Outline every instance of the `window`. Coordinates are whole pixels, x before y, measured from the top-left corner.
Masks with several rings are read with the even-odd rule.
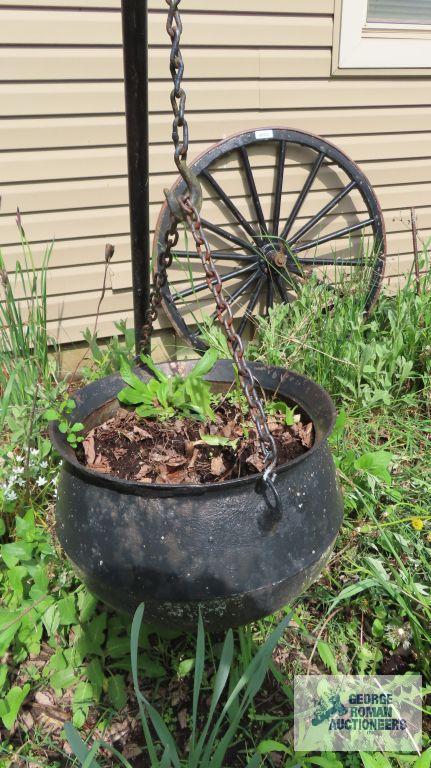
[[[431,0],[414,0],[411,2],[404,0],[368,0],[367,19],[367,23],[382,23],[427,24],[431,25]]]
[[[431,0],[336,0],[335,27],[333,57],[333,73],[351,75],[377,74],[418,75],[431,75]]]

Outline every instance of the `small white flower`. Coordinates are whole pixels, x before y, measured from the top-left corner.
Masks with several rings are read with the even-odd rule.
[[[25,486],[26,482],[24,478],[21,477],[17,479],[17,485],[19,485],[21,487]]]
[[[47,482],[45,478],[41,476],[40,475],[37,479],[36,483],[38,487],[41,487],[47,484],[45,483]]]
[[[24,456],[17,454],[13,456],[18,463],[22,463],[24,460]]]
[[[13,501],[17,499],[17,495],[15,491],[11,489],[10,489],[5,492],[5,500],[8,501]]]
[[[15,468],[14,469],[14,473],[12,473],[16,476],[20,475],[24,473],[24,467],[17,467]]]
[[[39,453],[38,449],[34,448],[32,449],[30,449],[30,455],[33,456],[38,456],[39,454]]]
[[[48,465],[47,461],[42,461],[39,466],[40,466],[41,469],[45,469],[49,466]]]

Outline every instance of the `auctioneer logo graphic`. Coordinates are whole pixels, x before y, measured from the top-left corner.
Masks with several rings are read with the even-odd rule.
[[[295,747],[297,751],[376,751],[421,752],[422,716],[421,677],[416,675],[390,676],[343,676],[315,675],[315,676],[295,676],[294,693],[295,715],[294,719]]]

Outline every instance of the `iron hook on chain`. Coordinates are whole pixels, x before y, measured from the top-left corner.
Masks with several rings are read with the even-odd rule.
[[[282,504],[280,495],[275,484],[276,478],[276,473],[269,467],[263,474],[263,476],[258,480],[256,489],[259,494],[263,496],[270,511],[271,511],[274,522],[279,522],[282,517]]]
[[[187,191],[184,198],[190,200],[197,211],[200,211],[202,206],[202,190],[200,182],[194,173],[185,161],[180,161],[180,165],[176,163],[181,175],[187,186]],[[177,222],[185,221],[185,216],[184,209],[178,197],[169,189],[165,189],[164,193],[171,213]]]

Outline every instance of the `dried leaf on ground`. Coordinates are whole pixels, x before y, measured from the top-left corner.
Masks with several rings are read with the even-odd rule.
[[[110,465],[106,458],[102,454],[98,454],[95,459],[94,464],[93,462],[92,468],[102,473],[110,473],[111,469]]]
[[[309,449],[313,445],[314,437],[314,433],[312,421],[308,424],[300,427],[299,431],[299,435],[304,446]]]
[[[113,449],[113,453],[116,459],[119,459],[127,453],[127,450],[123,448]]]
[[[258,472],[262,472],[264,470],[265,466],[263,459],[261,455],[257,453],[254,453],[246,459],[246,463],[248,464],[258,471]]]
[[[225,424],[222,428],[222,432],[223,436],[229,439],[231,438],[234,433],[235,427],[235,422],[232,420]]]
[[[92,430],[86,437],[83,442],[83,446],[85,454],[87,465],[91,466],[94,464],[96,457],[95,445],[94,434],[94,430]]]
[[[185,708],[181,709],[178,713],[178,721],[181,729],[184,730],[187,726],[187,709]]]
[[[218,456],[211,459],[211,472],[214,476],[218,477],[222,475],[226,472],[226,467],[224,462],[222,456]]]
[[[126,745],[123,750],[123,757],[128,760],[138,757],[142,754],[143,750],[138,744],[132,742]]]
[[[187,464],[187,459],[185,456],[181,456],[178,454],[174,456],[167,461],[167,466],[169,467],[176,468],[181,467]]]
[[[157,452],[152,452],[151,455],[152,462],[165,464],[169,458],[166,453],[162,454]]]
[[[135,425],[133,429],[134,434],[139,436],[140,440],[152,439],[152,435],[147,431]]]
[[[147,464],[143,464],[140,469],[138,473],[135,475],[135,479],[138,480],[142,480],[147,477],[148,473],[150,470],[150,466]]]
[[[47,706],[50,707],[54,706],[54,699],[52,695],[46,692],[38,691],[37,691],[35,695],[35,701],[39,704],[43,706]]]

